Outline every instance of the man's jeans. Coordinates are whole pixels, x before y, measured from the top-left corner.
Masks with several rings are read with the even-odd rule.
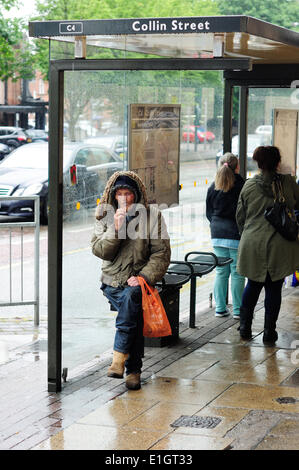
[[[143,322],[142,301],[142,295],[140,286],[133,287],[129,286],[115,288],[102,283],[101,288],[114,309],[118,312],[116,319],[116,331],[114,345],[114,350],[123,353],[129,353],[129,357],[125,364],[127,374],[134,373],[140,373],[142,366],[142,359],[144,352]]]

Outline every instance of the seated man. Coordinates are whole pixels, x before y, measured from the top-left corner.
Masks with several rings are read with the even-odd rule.
[[[126,384],[127,388],[136,390],[140,388],[140,378],[144,345],[143,330],[142,295],[137,276],[143,276],[149,284],[153,285],[162,279],[170,263],[170,243],[164,220],[160,211],[155,207],[148,204],[145,186],[139,177],[132,171],[121,171],[113,174],[108,181],[101,201],[97,208],[95,229],[92,239],[92,252],[103,260],[102,269],[101,288],[113,307],[118,311],[116,322],[116,330],[113,355],[113,361],[108,371],[108,377],[122,378],[126,367]]]

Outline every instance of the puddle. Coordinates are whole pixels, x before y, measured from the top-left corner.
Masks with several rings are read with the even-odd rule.
[[[33,338],[32,335],[18,335],[12,334],[10,335],[0,335],[0,365],[16,359],[22,356],[27,353],[28,355],[28,347],[32,357],[31,361],[32,360],[36,362],[38,354],[42,353],[46,350],[43,343],[41,349],[38,348],[38,345],[35,349],[34,345],[40,341],[36,341],[36,337]],[[29,349],[31,345],[32,349]]]

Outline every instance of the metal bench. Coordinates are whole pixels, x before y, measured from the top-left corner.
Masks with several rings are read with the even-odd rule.
[[[194,269],[191,263],[183,261],[179,261],[171,260],[168,270],[161,281],[156,284],[156,288],[157,288],[162,301],[171,327],[172,332],[171,336],[154,338],[145,338],[145,346],[156,347],[162,347],[173,343],[179,338],[179,324],[180,290],[183,285],[189,282],[194,273]]]
[[[196,285],[197,277],[201,277],[211,272],[218,266],[224,266],[231,263],[233,261],[232,258],[218,257],[212,252],[191,251],[185,255],[185,261],[174,265],[173,267],[169,268],[169,272],[176,272],[182,275],[186,275],[187,277],[188,271],[187,265],[191,265],[193,268],[193,272],[190,277],[191,284],[190,287],[190,301],[189,324],[189,328],[195,328],[195,320],[196,298]],[[195,257],[189,258],[193,255],[197,255]]]
[[[192,275],[194,275],[194,269],[191,263],[183,261],[177,261],[175,260],[170,262],[168,270],[162,280],[155,285],[158,291],[164,306],[172,331],[172,335],[170,336],[158,338],[145,338],[145,346],[160,347],[173,343],[179,337],[179,291],[183,285],[190,281]],[[117,311],[112,305],[110,301],[109,302],[111,311]]]

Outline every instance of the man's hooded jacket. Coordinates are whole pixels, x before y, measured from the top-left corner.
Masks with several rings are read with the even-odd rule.
[[[131,171],[121,171],[113,174],[107,182],[101,201],[97,208],[95,229],[91,241],[93,254],[103,260],[102,269],[102,282],[115,287],[126,285],[128,279],[132,276],[142,276],[152,285],[161,280],[165,274],[169,265],[171,252],[169,237],[163,217],[157,207],[148,204],[145,186],[137,174]],[[126,221],[118,233],[115,229],[113,216],[118,207],[114,196],[118,187],[133,187],[135,195],[137,195],[138,202],[132,206],[127,214]],[[123,183],[117,185],[117,181]]]

